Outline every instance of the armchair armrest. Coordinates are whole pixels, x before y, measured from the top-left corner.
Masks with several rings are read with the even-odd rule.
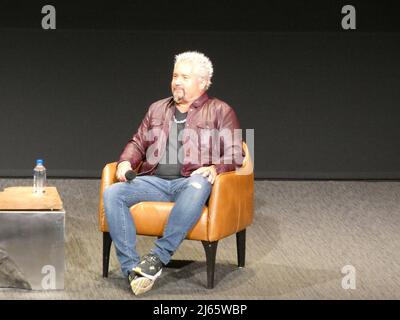
[[[208,229],[209,241],[215,241],[236,233],[244,229],[252,223],[253,217],[254,178],[255,177],[251,166],[250,171],[247,165],[246,171],[242,170],[222,173],[217,176],[212,189],[208,204],[209,214],[209,220]]]
[[[102,175],[100,189],[100,197],[98,214],[99,222],[99,227],[100,231],[104,232],[108,232],[108,228],[104,209],[103,198],[103,193],[106,187],[107,187],[114,183],[118,182],[118,180],[116,176],[117,162],[113,162],[111,163],[107,163],[102,172]],[[133,170],[137,172],[138,172],[140,167],[142,163],[141,163]]]
[[[108,228],[104,209],[103,198],[103,193],[105,189],[105,188],[114,183],[118,182],[116,175],[117,162],[113,162],[113,163],[106,164],[102,172],[102,175],[100,189],[100,194],[99,209],[98,213],[99,221],[99,225],[100,231],[104,232],[108,232]]]

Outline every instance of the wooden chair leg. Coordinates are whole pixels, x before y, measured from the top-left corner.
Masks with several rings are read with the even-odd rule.
[[[108,277],[109,263],[110,253],[112,241],[111,237],[109,232],[103,232],[103,277]]]
[[[244,267],[245,265],[246,244],[246,229],[236,233],[237,254],[238,263],[238,267]]]
[[[203,241],[202,242],[203,246],[205,250],[206,255],[207,273],[207,288],[211,290],[214,286],[214,277],[215,269],[216,253],[217,249],[218,241],[213,242]]]

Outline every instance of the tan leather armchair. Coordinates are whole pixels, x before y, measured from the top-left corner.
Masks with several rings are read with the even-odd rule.
[[[241,168],[236,171],[220,173],[216,178],[207,204],[204,208],[201,216],[198,222],[188,234],[186,239],[201,241],[205,249],[207,269],[207,288],[214,288],[214,275],[217,246],[219,240],[231,235],[236,234],[238,266],[243,268],[245,264],[245,250],[246,228],[252,223],[253,215],[254,177],[253,166],[247,145],[243,143],[245,157]],[[154,236],[161,237],[170,212],[175,203],[169,202],[141,202],[132,206],[130,210],[135,222],[138,235]],[[106,164],[103,170],[101,180],[99,214],[99,224],[100,230],[103,234],[103,277],[108,277],[110,251],[112,240],[109,233],[103,205],[103,192],[106,187],[117,181],[115,174],[117,162]]]

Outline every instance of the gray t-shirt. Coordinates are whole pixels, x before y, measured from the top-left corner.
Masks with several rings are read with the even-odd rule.
[[[176,179],[182,177],[181,172],[180,174],[182,164],[179,160],[183,160],[183,154],[182,141],[178,141],[181,132],[185,127],[185,122],[179,123],[173,121],[170,129],[165,152],[156,169],[154,175],[167,180]],[[187,113],[182,113],[175,107],[175,117],[178,122],[186,119]]]

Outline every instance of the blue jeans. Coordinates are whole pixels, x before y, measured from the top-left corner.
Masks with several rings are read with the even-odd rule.
[[[136,250],[136,227],[130,212],[130,207],[138,202],[153,201],[175,202],[168,219],[163,236],[156,241],[151,253],[156,254],[164,264],[168,263],[180,244],[199,219],[204,206],[210,194],[212,186],[204,176],[197,174],[189,177],[184,177],[172,180],[168,180],[149,175],[139,176],[129,182],[122,182],[116,183],[106,188],[103,194],[104,206],[110,233],[123,274],[127,275],[141,260]]]

